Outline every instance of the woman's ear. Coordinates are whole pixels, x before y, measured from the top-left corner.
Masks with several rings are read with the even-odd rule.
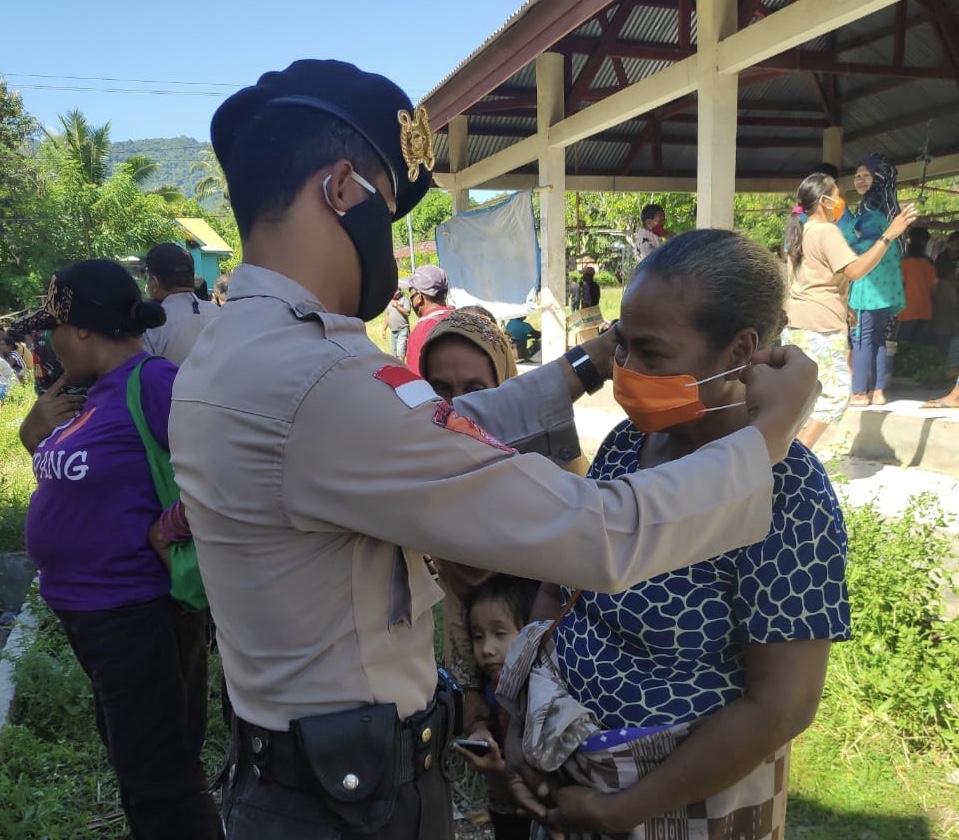
[[[758,348],[758,333],[753,327],[741,329],[734,337],[727,349],[730,369],[738,368],[749,363]],[[739,379],[739,372],[727,374],[727,379]]]

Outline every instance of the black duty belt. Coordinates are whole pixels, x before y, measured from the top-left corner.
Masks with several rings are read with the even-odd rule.
[[[265,729],[237,718],[239,753],[245,763],[250,763],[255,778],[310,793],[315,792],[316,782],[311,772],[305,767],[295,738],[292,733]],[[397,729],[398,737],[396,780],[399,784],[407,783],[427,771],[442,758],[448,744],[450,723],[448,706],[435,699],[430,708],[403,721]],[[361,779],[348,771],[340,783],[347,789],[357,787]]]

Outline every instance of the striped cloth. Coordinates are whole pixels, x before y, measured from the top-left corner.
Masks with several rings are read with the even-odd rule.
[[[603,731],[595,715],[570,696],[560,671],[548,622],[527,625],[509,651],[497,690],[497,699],[521,728],[524,759],[533,767],[550,775],[555,786],[583,784],[605,794],[624,790],[655,769],[672,754],[703,720],[644,730]],[[610,835],[594,832],[568,832],[568,840],[761,840],[782,840],[784,833],[790,746],[788,742],[736,784],[709,798],[660,815],[624,834]],[[534,840],[547,840],[545,829],[540,829]]]

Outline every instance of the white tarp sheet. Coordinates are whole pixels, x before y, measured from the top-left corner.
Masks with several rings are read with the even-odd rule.
[[[458,307],[477,304],[489,309],[499,320],[529,313],[530,309],[528,301],[533,300],[540,281],[540,253],[535,231],[531,191],[522,191],[495,205],[458,214],[436,228],[437,252],[440,264],[447,273],[450,287],[450,302]]]

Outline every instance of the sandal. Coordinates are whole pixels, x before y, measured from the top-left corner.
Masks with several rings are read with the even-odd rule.
[[[921,409],[959,409],[959,404],[952,404],[940,399],[935,399],[924,402],[920,406]]]

